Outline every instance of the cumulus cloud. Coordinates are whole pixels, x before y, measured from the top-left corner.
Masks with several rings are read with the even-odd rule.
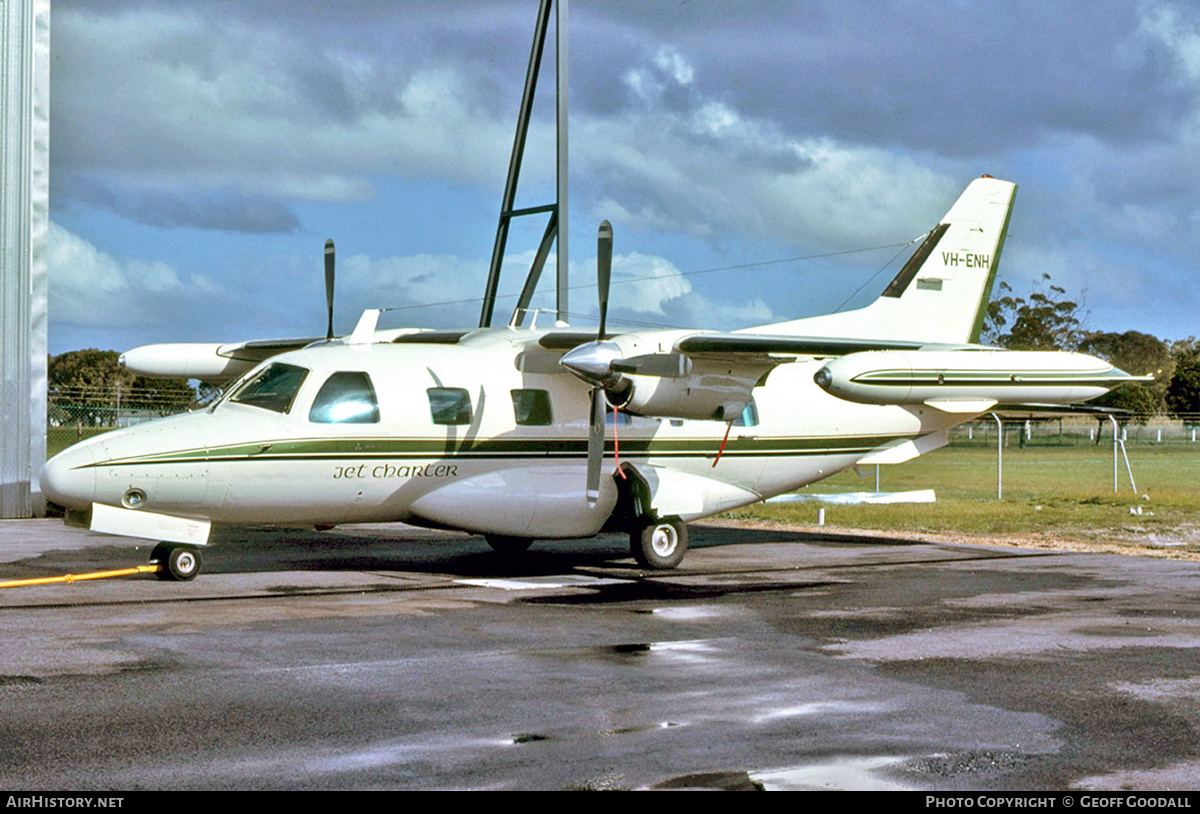
[[[1169,3],[1159,5],[1145,4],[1142,9],[1142,17],[1138,32],[1151,41],[1156,40],[1167,46],[1185,75],[1190,81],[1200,81],[1200,26],[1195,16],[1182,7]]]
[[[683,109],[671,110],[647,104],[617,117],[580,117],[575,126],[577,149],[575,163],[584,178],[603,178],[603,194],[594,202],[597,215],[636,228],[652,227],[705,237],[734,234],[796,246],[851,247],[872,236],[901,236],[927,228],[925,220],[938,217],[957,191],[958,181],[917,161],[883,150],[787,132],[774,121],[745,115],[733,105],[693,91]],[[640,98],[650,83],[643,79],[635,87]],[[658,68],[656,59],[639,76]]]
[[[190,299],[209,298],[222,292],[219,283],[204,275],[181,276],[175,268],[164,262],[117,258],[51,221],[48,234],[49,306],[52,319],[57,323],[75,326],[107,326],[117,323],[138,323],[146,325],[167,325],[177,318],[180,307]]]
[[[760,298],[753,296],[745,299],[729,295],[715,299],[695,288],[689,277],[665,257],[631,252],[613,256],[609,312],[609,324],[630,330],[679,327],[723,330],[783,320]],[[579,321],[590,321],[598,318],[594,283],[586,282],[595,278],[595,258],[590,258],[581,263],[572,263],[572,311]]]
[[[56,61],[66,78],[54,84],[56,118],[86,124],[55,131],[54,169],[64,195],[87,190],[82,200],[145,223],[169,218],[169,225],[230,228],[204,201],[216,199],[263,215],[250,221],[255,230],[291,230],[296,226],[286,201],[361,201],[374,195],[373,175],[382,172],[476,183],[502,178],[512,131],[511,114],[489,99],[466,66],[448,64],[400,69],[386,61],[319,49],[311,51],[269,27],[250,24],[236,16],[204,17],[185,8],[132,6],[105,13],[95,9],[56,8],[55,43],[63,46]],[[539,149],[549,136],[538,129],[531,144]]]
[[[338,261],[339,314],[355,314],[366,308],[386,308],[388,327],[412,326],[448,328],[470,327],[477,322],[488,262],[447,255],[394,256],[375,258],[358,254]],[[779,320],[760,298],[715,300],[694,289],[688,277],[664,257],[632,252],[613,256],[609,319],[612,324],[633,329],[649,327],[701,327],[717,330]],[[570,322],[581,326],[593,324],[598,318],[595,278],[595,256],[571,262]],[[493,324],[507,323],[534,252],[522,252],[506,257]],[[554,312],[555,263],[552,257],[547,263],[531,308]],[[546,318],[540,317],[537,324],[546,326]]]
[[[215,18],[188,4],[161,7],[135,3],[107,11],[67,6],[56,15],[56,38],[67,45],[59,58],[68,79],[55,83],[56,115],[88,126],[56,132],[54,159],[58,193],[150,225],[265,232],[296,230],[295,202],[364,201],[374,196],[376,175],[392,174],[499,188],[512,136],[512,99],[498,92],[493,76],[455,50],[444,57],[394,57],[368,44],[356,51],[341,41],[332,46],[259,18],[225,15]],[[702,236],[733,233],[759,238],[842,240],[846,223],[861,223],[868,200],[880,214],[899,196],[912,208],[914,195],[940,200],[948,183],[932,171],[881,150],[787,130],[774,118],[746,114],[733,103],[704,91],[693,53],[660,42],[624,73],[630,103],[596,116],[586,101],[573,114],[573,175],[602,188],[597,195],[652,225]],[[527,149],[528,156],[552,155],[553,131],[547,116],[537,116]],[[547,179],[551,165],[531,158],[524,167],[526,185]],[[818,198],[832,192],[845,210]],[[818,223],[805,234],[801,222]]]

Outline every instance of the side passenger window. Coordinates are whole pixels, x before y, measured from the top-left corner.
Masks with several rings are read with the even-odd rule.
[[[519,389],[511,391],[516,424],[526,426],[547,426],[552,424],[552,415],[549,395],[548,391],[533,389]]]
[[[461,388],[428,388],[427,393],[429,401],[432,423],[444,425],[467,425],[471,423],[471,403],[468,391]]]
[[[347,372],[335,372],[325,381],[315,399],[309,415],[309,421],[316,423],[378,423],[380,419],[378,402],[369,376],[364,372]]]
[[[733,426],[746,427],[758,426],[759,420],[757,407],[752,397],[746,407],[738,417],[732,422]]]

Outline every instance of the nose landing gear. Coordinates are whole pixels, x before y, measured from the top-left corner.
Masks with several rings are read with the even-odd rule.
[[[161,543],[152,550],[151,561],[159,564],[159,570],[155,573],[158,579],[168,581],[188,581],[194,579],[200,571],[202,565],[200,549],[194,546]]]

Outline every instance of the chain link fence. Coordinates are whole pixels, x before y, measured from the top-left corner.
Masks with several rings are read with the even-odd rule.
[[[47,453],[52,454],[80,440],[115,428],[124,427],[187,411],[195,399],[195,393],[177,388],[162,388],[54,387],[48,395],[47,418]]]
[[[1113,424],[1107,417],[1066,416],[1061,417],[1030,419],[1003,419],[1004,446],[1058,446],[1111,444],[1113,440]],[[1152,414],[1132,414],[1118,419],[1119,438],[1129,445],[1153,444],[1160,445],[1183,445],[1200,444],[1200,413],[1175,416]],[[988,444],[995,446],[999,429],[994,418],[988,415],[950,430],[951,444]]]

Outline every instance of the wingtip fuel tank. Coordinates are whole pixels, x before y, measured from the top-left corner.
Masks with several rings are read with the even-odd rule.
[[[1012,404],[1032,402],[1067,404],[1093,399],[1128,381],[1145,381],[1148,377],[1133,376],[1096,357],[1070,352],[982,350],[874,351],[850,354],[828,362],[813,376],[816,384],[834,396],[857,403],[901,405],[953,400],[979,401],[986,400],[1001,404]]]

